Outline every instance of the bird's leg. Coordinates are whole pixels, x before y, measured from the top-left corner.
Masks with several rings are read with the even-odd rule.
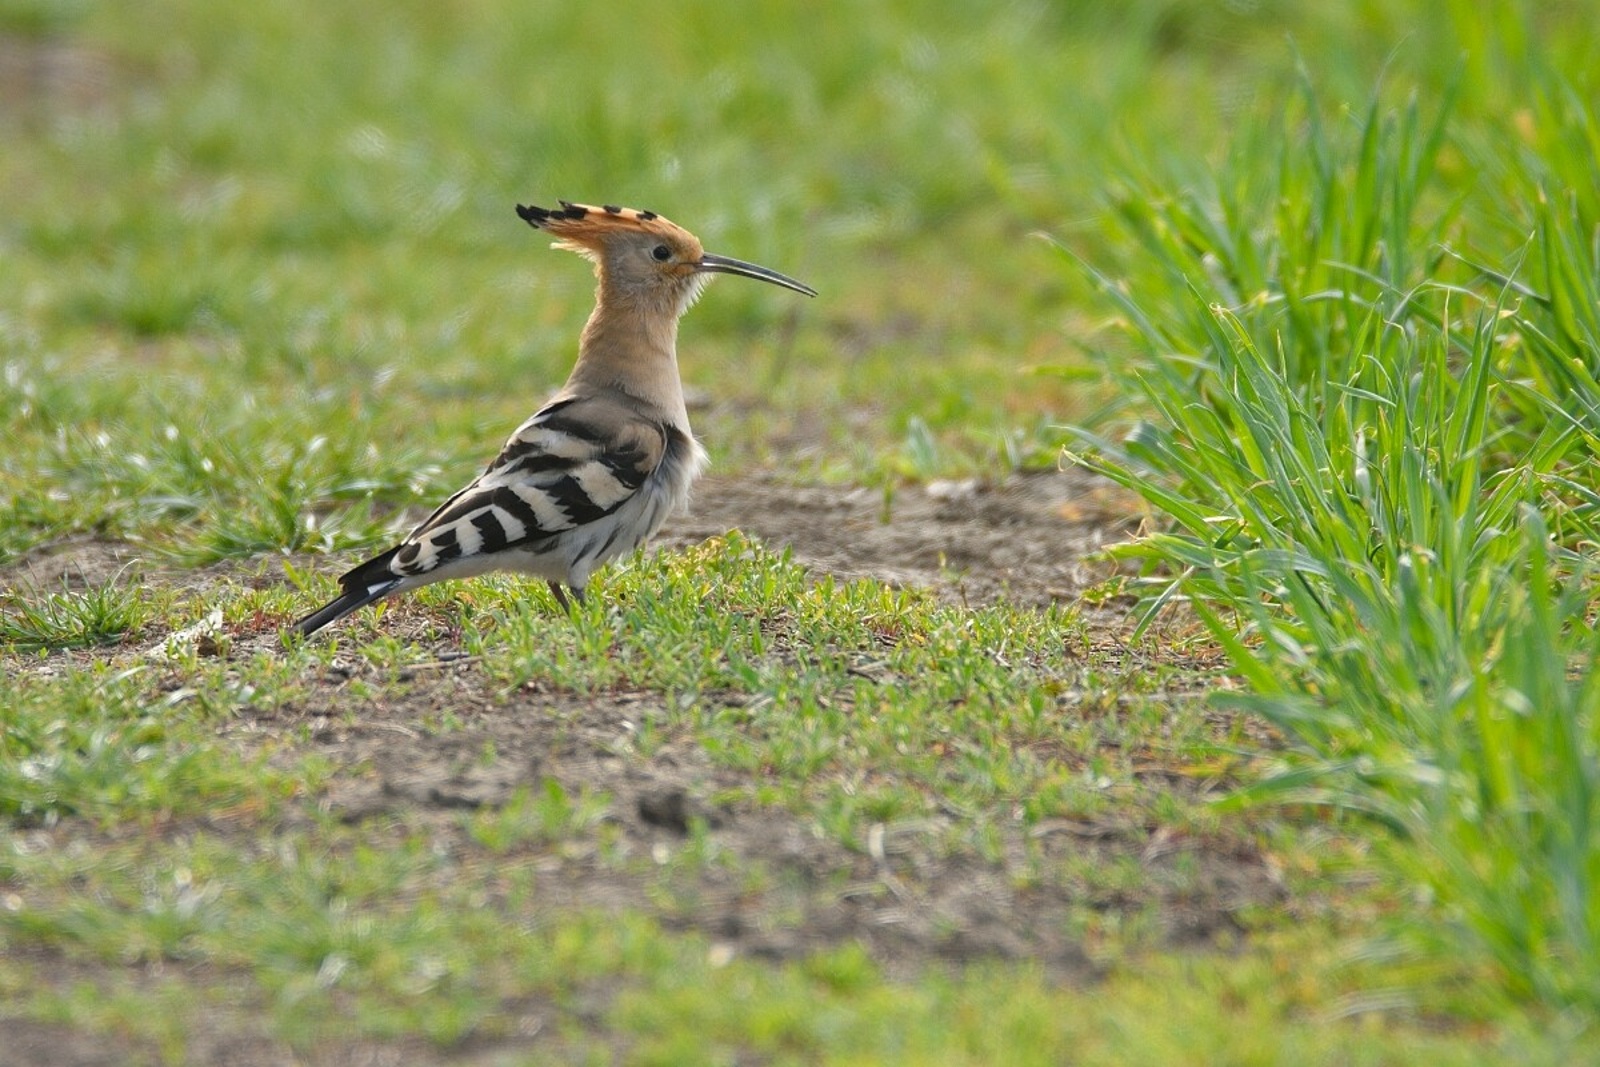
[[[552,594],[563,612],[570,614],[571,610],[569,599],[560,584],[555,581],[549,581],[547,584]],[[579,598],[581,600],[581,594]]]

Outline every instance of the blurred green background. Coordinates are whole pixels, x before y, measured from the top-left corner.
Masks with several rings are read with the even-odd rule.
[[[111,389],[63,403],[60,422],[103,423],[136,440],[168,420],[149,409],[230,411],[213,434],[248,421],[241,394],[281,413],[339,394],[345,411],[403,424],[406,443],[444,462],[476,462],[565,375],[592,286],[584,266],[549,254],[512,212],[512,203],[572,199],[652,207],[696,231],[711,249],[769,264],[821,289],[816,303],[725,281],[684,326],[684,373],[708,404],[696,422],[723,467],[758,461],[807,476],[918,473],[1047,457],[1051,422],[1081,413],[1093,390],[1031,369],[1074,361],[1074,339],[1094,324],[1082,286],[1032,233],[1047,230],[1094,260],[1116,260],[1100,218],[1109,181],[1128,168],[1216,160],[1250,117],[1282,108],[1301,62],[1328,102],[1363,102],[1383,69],[1396,93],[1440,94],[1462,72],[1462,111],[1524,107],[1530,31],[1570,70],[1594,55],[1595,3],[1543,3],[1524,20],[1506,4],[1159,0],[1065,3],[564,4],[483,0],[376,3],[0,1],[0,196],[0,351]],[[314,419],[322,433],[374,434],[324,411]]]

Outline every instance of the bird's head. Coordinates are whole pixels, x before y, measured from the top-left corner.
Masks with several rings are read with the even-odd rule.
[[[558,238],[554,246],[576,251],[593,261],[607,295],[644,307],[658,308],[680,314],[692,303],[712,273],[741,275],[785,287],[815,297],[815,290],[776,271],[739,260],[706,253],[696,236],[653,212],[609,205],[596,207],[560,201],[557,209],[518,205],[517,212],[529,224]]]

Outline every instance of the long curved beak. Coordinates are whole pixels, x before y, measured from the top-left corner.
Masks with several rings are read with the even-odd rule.
[[[721,273],[742,276],[775,284],[801,293],[808,296],[814,297],[818,294],[813,288],[773,270],[733,258],[709,254],[704,255],[695,269],[700,272]]]

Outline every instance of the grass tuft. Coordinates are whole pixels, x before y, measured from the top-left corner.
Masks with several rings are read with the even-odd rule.
[[[142,586],[131,583],[119,576],[79,591],[65,585],[59,592],[22,589],[0,592],[0,643],[15,651],[63,650],[115,644],[137,633],[152,617],[157,609]]]
[[[1296,122],[1259,131],[1279,148],[1236,158],[1203,188],[1120,201],[1119,214],[1151,260],[1131,283],[1089,271],[1129,325],[1143,358],[1110,364],[1129,402],[1151,412],[1119,441],[1084,431],[1082,461],[1140,493],[1168,517],[1167,529],[1112,552],[1146,566],[1145,626],[1166,604],[1189,601],[1251,688],[1219,702],[1268,717],[1296,740],[1299,759],[1247,795],[1328,804],[1372,815],[1409,836],[1402,873],[1426,886],[1436,924],[1408,932],[1448,956],[1462,937],[1491,963],[1505,992],[1558,1007],[1599,1011],[1600,735],[1595,731],[1596,585],[1583,546],[1591,543],[1597,468],[1593,429],[1595,254],[1575,228],[1584,208],[1554,211],[1538,197],[1542,176],[1515,156],[1499,160],[1499,174],[1520,176],[1521,209],[1538,225],[1528,246],[1504,248],[1505,266],[1491,272],[1442,253],[1445,237],[1473,218],[1470,198],[1442,196],[1431,176],[1455,137],[1445,107],[1426,117],[1414,101],[1392,112],[1375,100],[1359,121],[1331,129],[1309,93]],[[1566,122],[1588,127],[1594,120],[1573,93],[1554,93]]]

